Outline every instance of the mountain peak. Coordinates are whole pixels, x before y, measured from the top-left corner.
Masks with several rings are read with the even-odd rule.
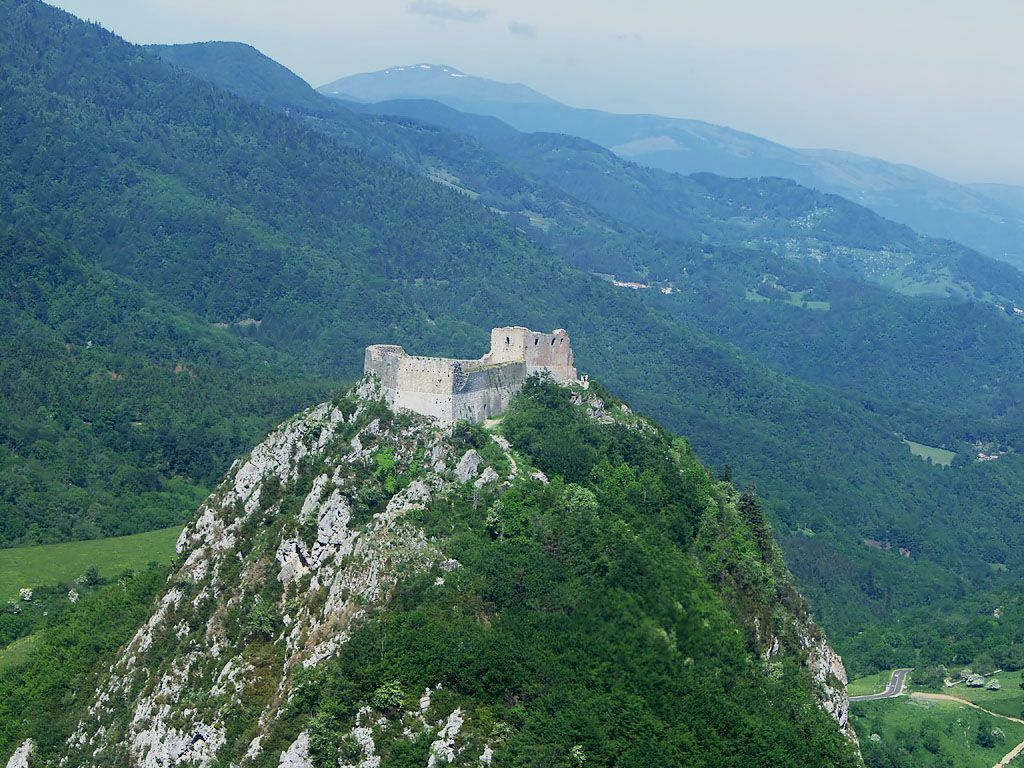
[[[416,98],[434,99],[454,105],[466,105],[482,101],[509,104],[558,104],[554,100],[520,83],[504,83],[468,74],[450,65],[423,62],[416,64],[395,66],[374,72],[360,73],[341,78],[318,88],[320,92],[333,97],[363,102]]]
[[[569,699],[579,708],[559,716],[571,734],[586,728],[589,713],[628,688],[645,724],[656,707],[669,725],[644,731],[660,754],[671,754],[664,733],[685,733],[683,762],[720,748],[711,701],[723,697],[744,702],[773,734],[774,756],[803,751],[804,764],[854,765],[853,746],[841,737],[848,709],[843,665],[808,616],[760,515],[730,487],[715,486],[683,444],[597,389],[531,378],[496,431],[390,411],[369,377],[355,389],[286,422],[237,464],[184,531],[178,543],[179,562],[150,618],[120,654],[67,748],[71,764],[128,762],[148,766],[242,762],[303,766],[369,761],[378,755],[416,754],[427,764],[489,765],[491,754],[570,753],[563,729],[533,727]],[[718,587],[718,576],[748,567],[716,544],[741,538],[772,579],[745,587],[743,595]],[[801,707],[791,720],[773,709],[776,693],[813,689],[819,708]],[[585,745],[596,762],[621,764],[625,746],[593,737]],[[655,695],[632,670],[665,667],[668,693]],[[577,670],[610,669],[628,650],[636,661],[611,675],[577,675]],[[658,492],[660,511],[640,501],[645,483]],[[565,440],[578,443],[573,455],[548,449]],[[820,736],[813,747],[804,728]]]

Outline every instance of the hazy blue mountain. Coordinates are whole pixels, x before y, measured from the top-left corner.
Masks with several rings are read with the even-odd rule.
[[[467,74],[447,65],[421,64],[394,67],[378,72],[352,75],[324,86],[318,90],[331,96],[358,101],[380,101],[386,99],[418,98],[429,92],[430,97],[447,102],[522,104],[561,106],[558,102],[522,84],[506,84]]]
[[[1024,186],[984,183],[977,183],[968,185],[976,191],[1010,208],[1021,215],[1024,215]]]
[[[367,103],[398,99],[433,99],[460,110],[498,117],[521,131],[563,133],[586,138],[638,163],[680,173],[708,172],[739,177],[779,176],[846,197],[930,236],[953,239],[1015,264],[1024,264],[1024,213],[996,195],[938,177],[920,169],[847,152],[794,149],[743,132],[705,122],[648,115],[624,115],[570,107],[542,96],[522,85],[507,85],[467,75],[447,66],[424,64],[341,78],[319,88],[323,94]]]

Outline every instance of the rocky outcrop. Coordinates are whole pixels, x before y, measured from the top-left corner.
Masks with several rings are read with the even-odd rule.
[[[462,483],[467,482],[472,478],[476,476],[481,460],[478,452],[474,449],[469,449],[461,458],[456,466],[455,473],[457,480]]]
[[[419,579],[417,589],[455,590],[474,579],[473,555],[448,551],[435,521],[461,504],[475,510],[478,503],[494,505],[478,512],[496,542],[504,535],[500,517],[491,531],[490,516],[511,488],[513,500],[524,482],[545,493],[562,488],[562,479],[541,474],[499,434],[481,447],[480,437],[419,415],[390,413],[367,380],[357,392],[316,407],[283,424],[233,467],[178,539],[178,564],[148,618],[118,657],[53,766],[126,766],[150,768],[275,765],[279,768],[309,768],[333,744],[339,767],[377,768],[397,742],[418,750],[428,768],[456,765],[491,765],[506,733],[437,685],[416,697],[374,705],[376,695],[359,700],[359,711],[331,724],[328,741],[322,724],[289,708],[304,682],[332,671],[324,667],[394,595],[404,579]],[[850,738],[845,669],[806,610],[775,550],[750,551],[747,561],[737,561],[734,533],[752,542],[732,488],[711,499],[697,539],[699,555],[711,580],[762,648],[763,673],[770,675],[780,656],[800,659],[810,674],[820,703]],[[649,421],[583,394],[580,411],[601,425],[610,422],[654,435]],[[26,768],[33,744],[26,741],[7,768]],[[487,611],[473,608],[481,627],[493,620]],[[420,526],[433,519],[433,539]]]
[[[461,568],[457,560],[443,558],[437,547],[412,520],[432,499],[479,476],[486,485],[503,479],[473,448],[460,454],[452,445],[452,426],[414,415],[392,416],[375,397],[374,383],[366,381],[356,393],[316,407],[281,425],[233,468],[181,534],[177,546],[180,563],[148,619],[118,657],[67,745],[65,765],[90,766],[125,764],[147,768],[210,766],[221,761],[240,702],[261,704],[243,757],[252,762],[264,754],[263,743],[292,695],[300,671],[318,666],[335,655],[365,618],[387,601],[400,580],[436,566],[442,574]],[[456,742],[459,715],[453,711],[445,722],[422,725],[438,734],[437,759],[443,763]],[[304,731],[280,756],[281,768],[308,768],[311,736]],[[363,753],[360,766],[380,762],[373,750],[371,720],[352,733]],[[28,742],[11,761],[21,768],[32,748]],[[268,655],[280,659],[269,670],[262,659]]]
[[[424,418],[406,418],[401,427],[382,427],[379,418],[371,418],[374,400],[354,399],[319,406],[282,425],[231,470],[227,478],[203,504],[194,522],[183,531],[177,545],[181,563],[151,616],[120,655],[68,745],[69,762],[75,766],[125,762],[145,768],[179,765],[212,766],[225,744],[231,712],[243,697],[251,703],[253,688],[267,689],[266,669],[259,670],[248,652],[255,643],[280,648],[281,660],[254,730],[266,733],[290,695],[297,670],[315,666],[331,657],[368,613],[386,600],[401,576],[424,570],[440,559],[437,550],[406,517],[452,480],[431,471],[407,483],[378,508],[367,512],[363,497],[379,498],[374,456],[384,452],[394,461],[396,473],[411,466],[415,454],[446,455],[444,427]],[[308,762],[308,735],[283,754],[280,764],[300,768]],[[262,754],[259,735],[248,747],[249,759]],[[109,727],[128,712],[123,734]]]
[[[30,763],[30,759],[34,751],[34,743],[30,738],[20,745],[17,749],[11,756],[6,765],[6,768],[29,768]]]
[[[279,768],[312,768],[312,763],[309,751],[309,735],[307,731],[303,731],[288,749],[282,753],[279,764]]]
[[[822,632],[815,626],[808,626],[804,624],[799,638],[806,650],[806,663],[816,684],[816,693],[820,706],[836,720],[841,730],[852,742],[857,743],[857,736],[849,720],[849,697],[847,689],[848,680],[845,667],[840,656],[829,644]]]

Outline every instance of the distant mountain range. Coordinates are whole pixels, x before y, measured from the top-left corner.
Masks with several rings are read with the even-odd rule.
[[[431,99],[463,111],[497,117],[521,131],[562,133],[586,138],[640,164],[685,174],[704,171],[734,177],[778,176],[845,197],[930,236],[956,240],[991,256],[1024,266],[1024,187],[958,184],[915,167],[830,149],[793,149],[741,131],[696,120],[669,118],[653,115],[625,115],[566,106],[522,84],[505,84],[466,74],[446,65],[418,64],[340,78],[319,88],[322,93],[341,99],[365,102],[412,99]]]

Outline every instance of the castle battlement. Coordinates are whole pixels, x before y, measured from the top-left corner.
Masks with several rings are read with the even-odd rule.
[[[524,327],[511,326],[492,329],[490,351],[478,360],[466,360],[408,355],[400,345],[372,345],[366,348],[363,372],[375,374],[379,378],[384,396],[392,407],[405,409],[447,421],[465,420],[479,422],[505,410],[511,398],[522,386],[528,376],[539,371],[546,371],[558,382],[572,382],[578,379],[567,331],[560,329],[547,333],[536,332]]]

